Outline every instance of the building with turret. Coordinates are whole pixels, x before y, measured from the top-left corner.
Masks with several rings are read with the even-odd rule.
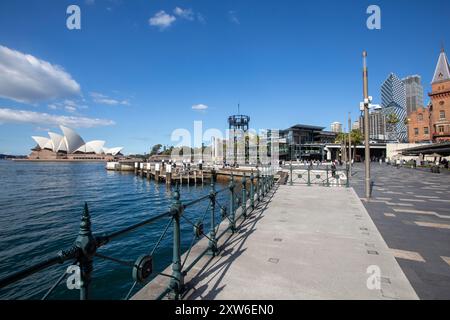
[[[430,102],[426,108],[420,108],[408,116],[408,130],[409,142],[415,143],[420,142],[439,142],[450,141],[450,65],[443,47],[442,47],[438,60],[431,85],[432,89],[428,95],[430,98]]]

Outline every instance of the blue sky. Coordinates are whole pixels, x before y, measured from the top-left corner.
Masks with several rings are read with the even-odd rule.
[[[0,7],[0,153],[27,154],[34,145],[31,135],[46,135],[46,129],[58,132],[57,123],[63,122],[73,127],[87,140],[101,139],[107,141],[107,146],[125,146],[124,153],[144,153],[155,143],[171,144],[170,135],[177,127],[193,130],[193,120],[202,120],[204,128],[226,129],[228,115],[236,113],[239,102],[243,113],[250,115],[252,128],[285,128],[297,123],[321,125],[327,128],[333,120],[345,123],[350,110],[354,120],[359,116],[358,106],[362,96],[361,51],[368,50],[369,92],[379,103],[379,86],[391,71],[402,77],[412,74],[421,74],[425,93],[430,92],[430,84],[442,42],[450,49],[450,4],[449,0],[413,1],[366,1],[358,0],[336,1],[305,1],[291,0],[271,1],[243,0],[239,1],[103,0],[48,0],[2,0]],[[66,9],[71,3],[81,7],[81,30],[68,30],[66,26]],[[368,30],[366,8],[373,3],[381,7],[381,30]],[[198,105],[206,110],[193,110]]]

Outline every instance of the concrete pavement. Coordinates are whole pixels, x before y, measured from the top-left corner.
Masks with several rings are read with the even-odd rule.
[[[186,280],[188,290],[184,299],[396,299],[417,299],[417,296],[353,189],[341,188],[313,187],[283,185],[278,187],[274,194],[258,207],[249,218],[242,222],[239,232],[228,236],[220,243],[221,249],[218,257],[204,257],[189,273]],[[137,293],[132,299],[152,299],[166,287],[169,278],[160,276]],[[207,246],[207,240],[202,240],[193,248],[192,259]],[[379,277],[370,273],[378,270],[382,271]],[[378,289],[372,286],[378,283],[382,286]],[[169,267],[164,273],[170,273]]]
[[[450,173],[442,170],[441,174],[435,174],[423,169],[397,168],[384,164],[372,163],[371,167],[372,179],[374,183],[372,200],[368,201],[362,201],[387,244],[394,254],[402,269],[421,299],[450,299]],[[351,178],[351,184],[360,197],[364,200],[364,169],[363,164],[355,163],[354,168],[355,175]]]

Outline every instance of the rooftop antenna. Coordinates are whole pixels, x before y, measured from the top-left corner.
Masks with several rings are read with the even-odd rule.
[[[238,114],[240,114],[240,103],[238,103]]]
[[[441,52],[444,52],[444,42],[442,39],[441,44]]]

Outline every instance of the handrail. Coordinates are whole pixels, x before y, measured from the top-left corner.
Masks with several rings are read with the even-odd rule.
[[[231,174],[228,187],[219,190],[215,190],[216,176],[214,172],[211,181],[211,189],[208,195],[203,196],[183,204],[180,200],[180,193],[178,183],[173,194],[173,203],[168,211],[142,221],[104,235],[93,235],[91,229],[91,219],[87,203],[84,206],[78,235],[73,245],[67,249],[59,251],[55,256],[37,263],[31,266],[0,279],[0,289],[8,286],[29,276],[55,265],[64,263],[70,260],[74,267],[79,267],[79,280],[80,300],[88,299],[88,293],[93,269],[93,261],[95,257],[132,267],[134,282],[126,297],[128,298],[138,283],[146,283],[153,271],[153,254],[165,235],[171,223],[173,223],[173,250],[172,273],[169,286],[159,297],[163,298],[166,294],[170,294],[172,298],[179,299],[184,290],[184,277],[191,269],[205,254],[210,253],[215,256],[219,250],[217,243],[224,233],[229,231],[233,233],[237,230],[236,221],[241,217],[245,218],[268,193],[274,186],[274,171],[264,167],[262,171],[258,170],[256,176],[252,172],[248,180],[245,173],[243,177],[241,195],[236,194],[233,172]],[[141,256],[134,262],[124,261],[98,253],[98,249],[118,238],[147,225],[165,218],[171,218],[150,254]],[[181,241],[180,218],[184,219],[194,226],[194,236],[183,263],[181,261]],[[201,219],[195,224],[183,215],[184,210],[193,205],[209,199],[209,204]],[[184,265],[195,241],[201,237],[206,237],[209,241],[208,247],[186,267]],[[220,204],[217,199],[217,195],[228,190],[230,191],[229,208]],[[44,295],[43,299],[47,298],[62,281],[66,274],[62,274]],[[208,233],[204,232],[203,221],[206,215],[209,211],[211,225]],[[229,224],[218,237],[217,233],[222,222],[228,220]],[[216,208],[220,208],[221,218],[220,222],[216,224]],[[241,213],[237,218],[235,214],[240,203]],[[248,181],[250,182],[250,190],[246,190]]]
[[[331,186],[330,177],[338,180],[340,177],[338,173],[345,173],[345,187],[348,188],[350,187],[350,179],[351,175],[350,168],[347,163],[344,168],[340,167],[324,165],[314,165],[310,164],[306,165],[301,164],[294,166],[291,162],[288,166],[284,165],[280,168],[289,171],[289,185],[292,186],[294,182],[294,171],[307,171],[307,177],[303,183],[309,186],[316,184],[323,185],[329,187]],[[311,172],[322,172],[326,174],[326,177],[324,178],[317,176],[317,178],[311,177]],[[302,178],[300,174],[298,178]]]

